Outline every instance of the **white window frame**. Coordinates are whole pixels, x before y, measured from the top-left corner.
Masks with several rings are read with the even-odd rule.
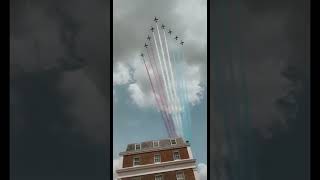
[[[163,175],[161,174],[157,174],[159,175],[155,175],[155,180],[158,180],[157,177],[161,177],[161,179],[159,180],[163,180]]]
[[[140,150],[141,150],[141,144],[137,144],[135,144],[135,150]],[[138,145],[139,145],[140,148],[138,149],[137,148]]]
[[[173,151],[173,160],[175,161],[176,160],[180,160],[181,159],[180,152],[178,151]],[[179,157],[178,159],[175,159],[175,153],[178,153]]]
[[[154,163],[161,163],[161,155],[159,154],[155,154],[154,157]],[[156,162],[156,156],[159,156],[159,162]]]
[[[153,141],[153,147],[159,147],[160,146],[159,141]],[[154,145],[157,143],[157,146]]]
[[[177,145],[177,143],[176,139],[170,139],[171,146],[172,145]],[[174,140],[175,143],[174,144],[172,143]]]
[[[140,157],[136,156],[137,157],[133,157],[133,166],[137,166],[140,165]],[[135,164],[136,160],[135,162],[135,159],[138,158],[138,164]]]
[[[185,180],[185,176],[183,171],[180,171],[176,172],[176,180]],[[178,173],[179,175],[181,172],[182,176],[183,177],[178,177]]]

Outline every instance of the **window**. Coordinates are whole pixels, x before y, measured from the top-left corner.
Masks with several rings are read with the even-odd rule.
[[[179,151],[174,151],[173,154],[173,159],[176,160],[180,159],[180,156]]]
[[[161,162],[161,158],[160,154],[155,154],[154,159],[154,163],[160,163]]]
[[[179,180],[185,180],[184,173],[182,172],[177,172],[176,175],[176,179]]]
[[[159,141],[153,141],[153,147],[159,147]]]
[[[163,180],[163,176],[161,175],[156,175],[155,178],[155,180]]]
[[[138,157],[134,157],[133,160],[133,166],[136,166],[140,164],[140,158]]]
[[[135,144],[135,150],[140,150],[141,149],[141,145],[139,144]]]
[[[177,144],[176,139],[171,139],[170,142],[171,140],[171,145],[176,145]]]

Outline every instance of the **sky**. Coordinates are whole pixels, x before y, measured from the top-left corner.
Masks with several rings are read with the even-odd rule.
[[[151,25],[155,26],[152,19],[156,16],[160,19],[160,23],[165,25],[172,30],[174,35],[178,35],[185,43],[183,49],[185,56],[186,69],[184,69],[182,75],[186,80],[190,110],[191,110],[192,132],[191,147],[198,164],[203,164],[199,167],[205,167],[207,162],[207,139],[206,94],[206,90],[207,48],[207,6],[206,1],[187,0],[187,1],[178,0],[174,1],[140,0],[135,1],[127,0],[115,0],[113,6],[113,95],[113,133],[114,149],[113,153],[114,161],[117,162],[119,152],[125,151],[127,144],[132,143],[167,138],[168,136],[165,129],[164,123],[161,118],[161,114],[157,109],[156,104],[146,70],[139,56],[142,50]]]
[[[199,67],[202,73],[196,73],[195,82],[201,81],[209,73],[210,80],[210,92],[203,91],[204,96],[193,108],[193,114],[202,114],[205,97],[209,97],[210,107],[210,133],[210,164],[208,171],[212,180],[249,179],[267,180],[272,179],[277,180],[290,179],[295,180],[310,179],[310,55],[309,13],[310,1],[300,0],[270,0],[266,1],[246,0],[216,0],[210,2],[210,35],[208,41],[210,47],[209,72],[196,59],[201,59],[197,48],[187,48],[191,58],[187,61],[190,67]],[[133,104],[129,97],[125,102],[118,95],[128,95],[127,85],[119,85],[115,92],[110,86],[115,83],[111,77],[111,64],[114,70],[124,68],[113,63],[114,57],[110,57],[111,41],[111,29],[110,2],[103,0],[54,0],[10,0],[10,176],[16,180],[38,180],[107,179],[112,175],[113,153],[110,144],[110,112],[112,97],[119,97],[119,102]],[[205,35],[200,32],[206,28],[197,28],[198,24],[192,24],[203,17],[181,11],[173,6],[158,1],[152,15],[156,14],[179,33],[189,38],[186,42],[194,40],[192,33],[199,31],[198,35],[205,39]],[[126,68],[131,54],[141,47],[133,48],[137,44],[143,45],[144,32],[136,33],[124,33],[119,37],[128,40],[128,45],[114,44],[114,49],[119,51],[113,54]],[[136,26],[124,23],[124,29],[147,28],[150,18],[145,16],[130,21],[141,23]],[[125,11],[119,12],[118,17],[127,13],[140,13],[143,6],[152,2],[136,1],[140,6],[132,9],[132,2]],[[161,15],[162,9],[166,9],[180,21]],[[152,109],[145,109],[140,115],[146,118],[152,115]],[[195,12],[202,8],[186,3],[186,9],[191,9]],[[137,85],[146,88],[141,92],[148,92],[148,84],[143,85],[136,81]],[[129,111],[141,111],[141,107],[137,106]],[[126,83],[126,77],[118,83]],[[156,131],[160,137],[162,131]],[[229,145],[237,145],[234,149]],[[244,137],[250,137],[247,142]],[[182,17],[187,17],[185,22]]]

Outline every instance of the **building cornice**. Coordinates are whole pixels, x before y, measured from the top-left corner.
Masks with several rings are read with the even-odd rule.
[[[173,145],[175,146],[162,147],[150,148],[137,151],[130,151],[120,152],[119,154],[120,156],[127,155],[131,155],[144,153],[156,151],[167,150],[171,149],[184,148],[190,146],[188,145]]]
[[[116,170],[117,174],[117,178],[124,178],[136,176],[140,176],[149,174],[153,174],[171,171],[173,171],[185,169],[192,169],[196,168],[196,160],[194,159],[183,159],[181,160],[169,161],[156,164],[150,164],[137,166],[131,167],[123,168]]]

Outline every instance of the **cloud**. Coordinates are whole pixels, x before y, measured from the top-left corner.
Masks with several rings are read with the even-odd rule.
[[[83,132],[90,141],[97,143],[105,143],[107,138],[107,125],[109,122],[105,120],[108,119],[108,115],[105,110],[108,108],[104,97],[99,90],[88,76],[83,70],[73,71],[64,73],[61,80],[59,84],[60,92],[70,101],[65,108],[67,113],[71,117],[74,130]]]
[[[182,73],[182,75],[188,82],[186,85],[187,90],[188,94],[189,101],[192,105],[196,105],[197,104],[202,100],[205,87],[202,85],[200,84],[204,83],[201,78],[201,66],[195,65],[187,65],[186,64],[185,69]]]
[[[130,84],[128,88],[129,95],[133,103],[137,105],[141,108],[150,107],[154,107],[155,102],[154,97],[152,93],[153,92],[147,91],[149,92],[143,92],[140,86],[136,83],[132,84]]]
[[[115,71],[117,75],[118,73],[119,80],[121,76],[123,80],[117,82],[124,82],[122,83],[116,83],[116,85],[124,84],[125,81],[128,86],[128,90],[129,96],[133,103],[137,105],[141,108],[156,108],[156,103],[151,85],[145,68],[140,59],[135,59],[132,63],[125,68],[122,66]],[[201,72],[200,74],[201,69],[200,65],[192,65],[184,64],[184,68],[181,76],[183,76],[187,82],[186,86],[188,94],[189,103],[192,105],[196,105],[201,102],[205,88],[205,86],[203,86],[203,82],[201,78]],[[132,77],[129,81],[129,71],[130,67],[133,69]],[[123,69],[122,77],[119,73],[119,69]],[[130,81],[134,81],[134,83],[129,83]],[[155,87],[155,90],[158,91],[157,87]],[[155,86],[154,82],[152,79],[154,87]],[[152,71],[150,71],[151,75],[152,77]],[[114,82],[116,81],[114,78]]]
[[[198,166],[198,171],[200,180],[207,180],[207,165],[203,163],[199,163]]]
[[[111,23],[104,13],[110,8],[107,2],[103,1],[96,1],[90,2],[70,0],[64,1],[48,1],[44,0],[39,3],[34,1],[25,1],[18,0],[14,1],[10,1],[10,6],[12,15],[10,19],[10,64],[15,65],[10,67],[16,78],[22,72],[39,71],[55,69],[62,71],[70,71],[78,69],[87,68],[88,77],[93,81],[105,97],[108,91],[106,84],[106,79],[109,70],[108,66],[110,61],[109,54],[109,36],[105,36],[110,31],[107,25]]]
[[[141,108],[155,108],[156,103],[154,101],[152,89],[144,66],[139,56],[148,33],[148,29],[152,23],[152,18],[157,15],[160,19],[160,23],[164,23],[169,28],[173,30],[174,34],[182,38],[185,42],[184,48],[186,68],[183,72],[185,77],[189,95],[189,101],[193,106],[201,102],[203,93],[206,83],[206,72],[207,24],[206,12],[207,8],[206,1],[197,1],[193,0],[185,1],[153,1],[147,0],[137,1],[119,0],[114,3],[114,39],[113,43],[114,49],[114,84],[127,84],[130,95],[130,99]],[[128,78],[132,69],[132,79]],[[189,15],[186,12],[191,10],[193,13]]]
[[[129,83],[132,79],[128,65],[127,65],[123,63],[119,62],[114,65],[113,72],[113,86],[117,85],[121,85]]]
[[[109,138],[109,114],[108,100],[111,89],[108,82],[109,70],[108,66],[112,62],[109,56],[110,49],[109,36],[110,19],[109,15],[110,5],[108,1],[97,1],[59,0],[53,1],[15,0],[10,2],[10,84],[14,84],[13,89],[16,101],[14,105],[14,115],[11,119],[15,131],[12,131],[13,143],[12,154],[15,158],[12,162],[13,166],[13,177],[19,179],[38,178],[47,179],[54,173],[58,179],[77,179],[81,176],[93,179],[106,179],[111,173],[105,154],[111,150],[107,145]],[[23,147],[24,151],[19,151],[19,147]],[[83,163],[77,163],[80,158]]]

